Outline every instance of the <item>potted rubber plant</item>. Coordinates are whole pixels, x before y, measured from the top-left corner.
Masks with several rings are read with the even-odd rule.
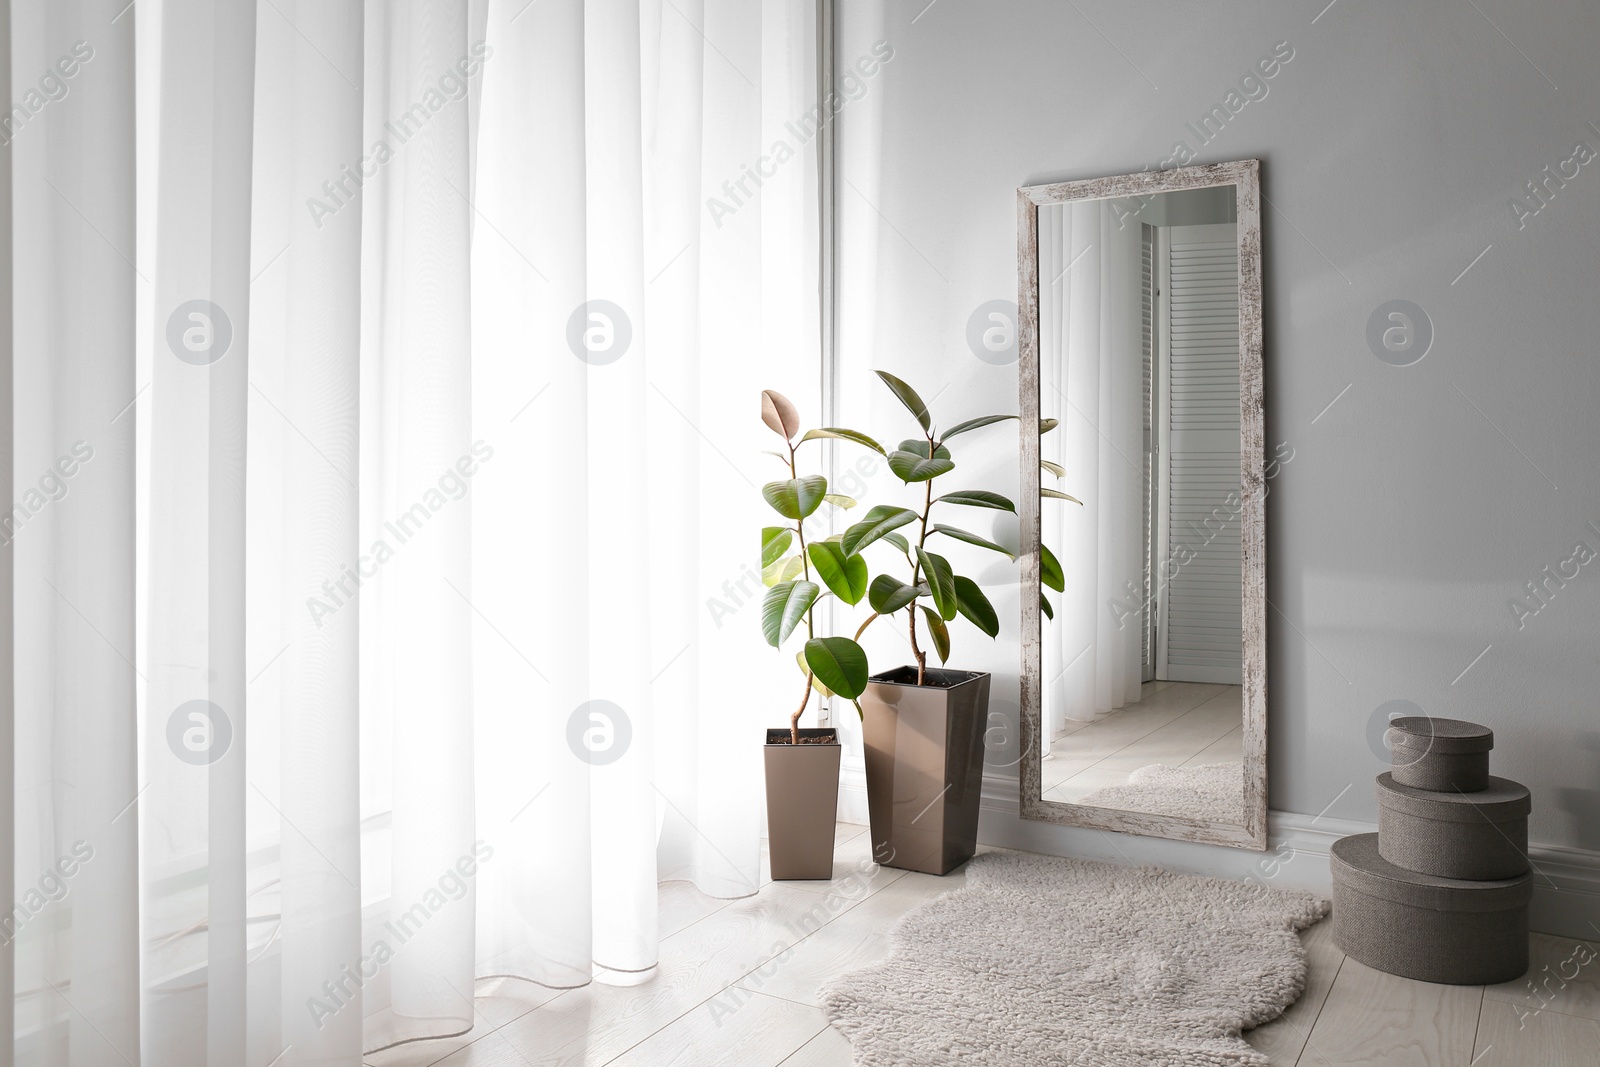
[[[882,864],[942,875],[969,860],[975,851],[990,685],[989,673],[944,668],[951,651],[950,623],[960,616],[992,639],[1000,632],[998,615],[977,580],[957,573],[939,549],[942,542],[959,541],[1016,559],[1004,546],[945,520],[973,508],[1017,513],[1012,500],[982,488],[938,492],[936,482],[957,468],[947,443],[956,436],[1017,418],[1013,415],[988,415],[962,421],[941,430],[934,425],[926,404],[911,386],[890,373],[875,372],[915,419],[921,433],[889,450],[857,431],[834,429],[818,433],[849,440],[880,453],[895,476],[909,488],[920,489],[920,509],[877,505],[842,535],[839,546],[847,560],[879,541],[894,548],[903,578],[887,571],[869,579],[867,596],[873,613],[856,633],[857,639],[877,619],[897,619],[905,628],[914,662],[870,676],[857,707],[862,712],[869,811],[874,856]],[[1041,545],[1042,584],[1063,592],[1064,574],[1057,558]],[[1041,486],[1041,497],[1078,502],[1064,493]],[[942,666],[927,665],[929,644]],[[1051,463],[1044,469],[1058,478],[1065,472]],[[1048,432],[1057,422],[1043,419],[1040,432]],[[1049,604],[1041,597],[1044,613],[1051,615]]]
[[[831,879],[841,750],[837,733],[833,728],[801,728],[799,724],[814,692],[823,697],[835,694],[856,702],[867,687],[868,667],[865,651],[851,638],[816,635],[815,609],[830,595],[854,606],[867,592],[867,566],[859,556],[843,552],[839,538],[808,540],[807,524],[823,505],[852,508],[856,501],[830,492],[824,476],[798,473],[797,450],[802,443],[838,434],[815,430],[802,434],[796,407],[780,394],[769,390],[762,393],[762,421],[784,441],[784,453],[771,452],[787,466],[787,477],[763,485],[762,495],[784,523],[762,529],[763,582],[769,587],[763,599],[760,620],[766,642],[777,648],[803,628],[804,645],[796,654],[804,680],[802,696],[790,716],[788,729],[767,729],[764,756],[771,877],[775,879]]]

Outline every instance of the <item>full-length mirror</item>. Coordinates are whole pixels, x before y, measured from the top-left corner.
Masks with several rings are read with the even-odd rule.
[[[1260,255],[1258,164],[1248,161],[1019,189],[1020,341],[1024,479],[1040,478],[1045,491],[1022,509],[1025,567],[1023,709],[1028,746],[1020,780],[1024,817],[1191,840],[1265,848],[1265,697]]]

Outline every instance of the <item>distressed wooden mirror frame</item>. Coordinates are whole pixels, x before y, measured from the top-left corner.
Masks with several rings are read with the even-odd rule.
[[[1141,835],[1262,850],[1267,849],[1265,581],[1264,524],[1263,338],[1259,160],[1240,161],[1018,188],[1019,315],[1018,319],[1021,486],[1038,485],[1041,459],[1038,252],[1039,206],[1061,202],[1117,198],[1230,185],[1236,190],[1239,273],[1242,589],[1242,727],[1244,782],[1243,824],[1237,825],[1048,801],[1042,799],[1042,646],[1040,596],[1041,506],[1037,493],[1020,492],[1022,671],[1020,681],[1023,753],[1019,785],[1022,818]]]

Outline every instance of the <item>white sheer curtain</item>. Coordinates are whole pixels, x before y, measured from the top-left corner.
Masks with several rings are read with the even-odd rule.
[[[541,0],[277,0],[261,5],[185,0],[13,4],[14,99],[51,78],[12,143],[16,168],[17,501],[5,526],[16,560],[15,904],[0,930],[15,954],[18,1064],[360,1063],[362,1051],[469,1029],[477,981],[505,977],[561,988],[654,977],[657,881],[685,877],[713,896],[749,895],[759,884],[761,687],[782,665],[761,646],[753,607],[763,464],[753,397],[815,365],[817,345],[814,22],[812,0]]]
[[[138,817],[127,807],[145,780],[137,762],[134,567],[135,351],[133,25],[92,4],[13,3],[12,62],[16,85],[7,94],[28,110],[7,120],[13,163],[15,370],[13,478],[16,497],[0,526],[15,555],[15,734],[0,747],[14,764],[15,796],[0,799],[15,831],[15,878],[8,908],[0,908],[0,936],[14,950],[16,1062],[67,1063],[66,1048],[80,1048],[75,1064],[115,1057],[109,1048],[137,1051],[140,1013]],[[35,1062],[20,1054],[41,1049]]]
[[[1043,541],[1058,554],[1068,594],[1046,593],[1055,611],[1055,622],[1045,624],[1044,688],[1047,726],[1057,733],[1067,721],[1090,721],[1141,698],[1141,645],[1134,588],[1140,587],[1145,547],[1141,501],[1144,490],[1140,298],[1140,230],[1137,221],[1120,220],[1106,201],[1050,205],[1040,211],[1041,415],[1061,419],[1060,427],[1042,439],[1043,456],[1066,467],[1065,490],[1084,504],[1044,509]]]

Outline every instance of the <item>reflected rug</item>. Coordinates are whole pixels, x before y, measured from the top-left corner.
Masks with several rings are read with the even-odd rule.
[[[1138,768],[1129,775],[1127,784],[1103,787],[1085,795],[1074,803],[1082,805],[1198,819],[1203,821],[1237,825],[1243,820],[1243,766],[1239,761],[1190,767],[1175,767],[1158,764]]]
[[[1008,852],[991,852],[970,861],[964,886],[907,914],[893,931],[893,955],[881,964],[834,978],[822,990],[830,1021],[851,1040],[859,1067],[939,1067],[976,1064],[1010,1067],[1171,1067],[1268,1065],[1268,1058],[1241,1040],[1240,1032],[1275,1018],[1303,993],[1307,959],[1297,932],[1326,916],[1329,905],[1312,894],[1146,868]]]

